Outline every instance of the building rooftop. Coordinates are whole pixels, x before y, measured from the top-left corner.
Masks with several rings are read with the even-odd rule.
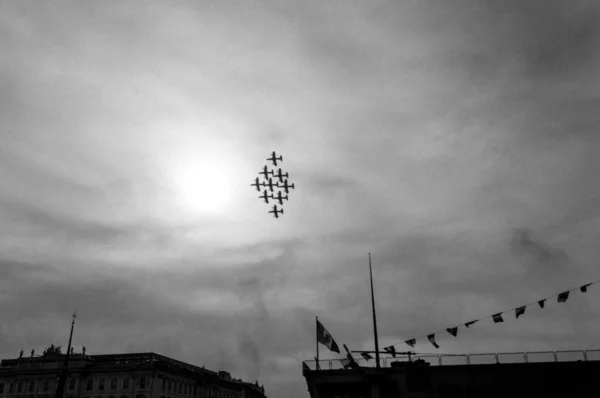
[[[79,353],[70,355],[69,367],[92,367],[96,370],[119,368],[133,366],[140,368],[162,368],[187,373],[191,376],[198,376],[240,384],[259,391],[264,392],[264,387],[254,383],[245,382],[240,379],[232,378],[230,373],[225,371],[216,372],[205,368],[190,364],[158,354],[152,352],[144,353],[107,354],[97,355],[86,355]],[[60,369],[63,365],[66,354],[54,354],[45,356],[25,356],[13,359],[1,359],[0,364],[0,373],[7,373],[30,369]]]
[[[401,367],[403,362],[422,360],[429,366],[475,365],[492,364],[535,363],[564,362],[589,361],[600,361],[600,349],[594,349],[590,350],[552,351],[524,352],[481,353],[461,354],[420,354],[406,355],[397,355],[397,357],[384,357],[380,358],[380,364],[382,368]],[[327,359],[323,360],[319,360],[318,367],[315,360],[303,361],[303,367],[305,371],[313,371],[340,370],[344,369],[343,363],[344,359]],[[375,368],[375,359],[367,360],[361,357],[355,358],[355,361],[362,367],[371,368]]]

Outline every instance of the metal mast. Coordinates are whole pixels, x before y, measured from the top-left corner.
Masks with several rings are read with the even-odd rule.
[[[76,316],[76,312],[74,312],[72,318],[72,322],[69,339],[67,351],[63,368],[60,375],[59,380],[56,391],[55,398],[63,398],[68,371],[69,360],[70,358],[72,338],[74,329],[74,324]]]
[[[380,367],[379,346],[378,341],[377,323],[376,318],[375,301],[374,296],[373,281],[371,261],[371,255],[369,252],[369,259],[370,281],[371,288],[372,308],[373,319],[374,337],[375,346],[376,362],[376,368],[379,369]]]

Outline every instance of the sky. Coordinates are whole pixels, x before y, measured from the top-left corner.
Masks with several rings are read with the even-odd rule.
[[[150,351],[264,384],[268,396],[308,397],[300,363],[315,356],[315,315],[337,341],[353,349],[373,349],[367,253],[372,255],[380,346],[395,344],[398,351],[409,348],[401,342],[526,303],[599,279],[600,195],[600,5],[595,1],[415,1],[354,0],[256,1],[0,1],[0,358],[15,358],[20,350],[41,352],[50,343],[66,346],[72,311],[77,310],[74,347],[95,354]],[[443,353],[596,349],[600,311],[600,285],[561,304],[552,301],[543,311],[532,306],[519,320],[507,314],[502,325],[485,320],[455,336],[438,334],[439,351],[421,338],[414,351]],[[281,217],[275,220],[251,184],[272,150],[284,156],[281,166],[295,184]],[[321,358],[339,358],[321,346]]]

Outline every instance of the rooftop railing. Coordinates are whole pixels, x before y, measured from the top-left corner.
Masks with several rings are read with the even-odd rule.
[[[592,350],[555,351],[527,352],[489,353],[465,354],[415,354],[410,356],[410,361],[413,362],[420,359],[432,366],[470,365],[493,364],[532,363],[564,362],[587,361],[600,361],[600,349]],[[344,359],[330,359],[326,360],[319,360],[318,367],[315,360],[304,361],[303,363],[311,370],[329,370],[344,369]],[[390,368],[393,362],[407,362],[409,359],[408,355],[397,355],[397,358],[387,357],[380,358],[380,366],[386,368]],[[367,360],[361,357],[354,357],[355,361],[362,367],[375,367],[375,359]]]

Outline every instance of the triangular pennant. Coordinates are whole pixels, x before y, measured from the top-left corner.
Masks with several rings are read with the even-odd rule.
[[[465,326],[468,327],[469,327],[478,321],[479,320],[476,320],[472,321],[465,323]]]
[[[498,323],[503,322],[503,319],[501,315],[503,313],[499,313],[492,315],[492,316],[494,323]]]
[[[456,337],[457,335],[458,327],[454,327],[453,328],[449,328],[445,329],[453,336]]]
[[[517,320],[519,317],[519,316],[524,314],[526,306],[521,306],[523,307],[516,308],[515,313]]]
[[[587,287],[588,287],[593,284],[591,283],[584,285],[580,287],[580,290],[582,293],[586,293],[587,291]]]
[[[394,346],[387,346],[389,347],[384,347],[384,350],[389,353],[395,358],[396,356],[396,351]]]
[[[439,349],[439,345],[436,343],[435,338],[435,334],[431,334],[427,336],[429,340],[432,344],[434,347]]]
[[[406,339],[405,344],[409,345],[410,347],[414,347],[416,343],[416,339],[412,338],[414,339],[407,340]]]
[[[364,359],[367,360],[367,361],[372,359],[372,357],[369,353],[365,352],[362,352],[361,354]]]
[[[546,299],[544,299],[539,301],[538,300],[538,304],[543,310],[544,306]]]
[[[563,303],[567,301],[569,296],[570,291],[565,291],[567,292],[560,293],[557,300],[559,303]]]

